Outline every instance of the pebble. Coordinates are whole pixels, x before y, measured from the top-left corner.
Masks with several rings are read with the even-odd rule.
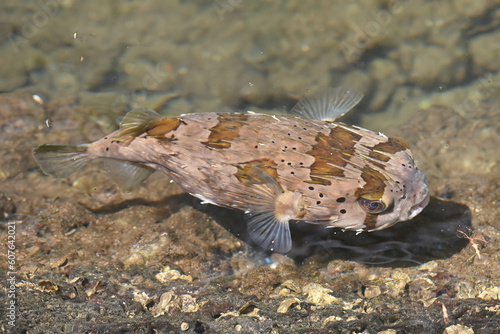
[[[443,331],[443,334],[474,334],[474,330],[466,326],[460,325],[453,325],[448,327]]]
[[[330,304],[340,302],[337,298],[328,293],[334,292],[332,290],[324,287],[319,284],[315,283],[309,283],[303,288],[303,292],[308,295],[306,302],[319,306],[323,307]]]

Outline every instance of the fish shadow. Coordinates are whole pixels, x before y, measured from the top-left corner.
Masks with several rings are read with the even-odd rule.
[[[327,228],[323,226],[298,222],[291,222],[290,226],[293,243],[292,249],[287,255],[292,258],[298,263],[311,256],[315,256],[318,261],[326,263],[337,259],[346,260],[377,266],[401,267],[418,265],[433,260],[448,258],[465,247],[470,241],[457,231],[470,232],[471,224],[471,212],[467,206],[454,202],[431,197],[429,205],[415,218],[409,221],[399,223],[391,227],[380,231],[358,233],[337,228]],[[221,208],[209,205],[201,208],[219,224],[237,237],[260,249],[250,238],[247,232],[243,214],[238,211]]]
[[[314,256],[317,261],[327,263],[334,260],[347,260],[375,266],[402,267],[419,265],[428,261],[448,258],[465,247],[470,242],[460,231],[468,235],[471,230],[471,213],[469,208],[465,205],[431,196],[429,204],[420,214],[410,221],[401,222],[389,228],[379,231],[358,233],[337,228],[328,228],[324,226],[292,221],[290,225],[293,247],[287,255],[299,264],[309,257]],[[199,200],[185,193],[166,198],[159,201],[149,201],[138,199],[129,200],[113,205],[109,205],[93,211],[97,213],[108,213],[115,212],[132,205],[141,205],[154,206],[163,208],[161,214],[170,214],[191,203],[195,208],[207,214],[220,225],[238,238],[249,244],[267,256],[273,252],[263,250],[249,236],[242,211],[227,209],[208,204],[201,204]]]

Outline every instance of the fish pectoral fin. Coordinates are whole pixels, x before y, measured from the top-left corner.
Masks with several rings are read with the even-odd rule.
[[[313,119],[327,121],[333,121],[346,113],[360,102],[364,95],[363,93],[353,89],[347,89],[340,87],[335,88],[327,88],[320,91],[318,93],[307,96],[298,101],[294,107],[290,111],[291,114],[296,116]]]
[[[133,138],[139,135],[148,130],[151,125],[158,121],[164,118],[156,112],[154,110],[142,107],[140,107],[132,110],[125,115],[120,124],[120,133],[119,137],[126,141],[128,137],[129,138]]]
[[[247,186],[245,189],[245,196],[250,196],[249,204],[253,206],[262,207],[269,207],[277,197],[283,193],[283,189],[276,179],[262,168],[254,166],[240,168],[235,175],[241,183]]]
[[[33,150],[33,156],[36,161],[44,173],[59,178],[63,178],[68,176],[82,167],[91,159],[88,153],[88,144],[83,144],[81,145],[41,145]]]
[[[249,212],[245,214],[245,220],[247,221],[247,225],[250,237],[263,248],[276,252],[285,253],[291,249],[292,243],[288,220],[278,220],[273,211],[265,211],[263,212]]]
[[[141,164],[130,162],[113,159],[104,159],[106,172],[108,173],[115,184],[121,189],[125,191],[129,191],[134,189],[138,187],[142,182],[156,171],[152,168],[148,167]]]
[[[262,168],[254,166],[245,169],[245,175],[240,175],[242,183],[246,183],[245,194],[246,201],[249,205],[245,217],[247,224],[250,237],[263,248],[282,253],[286,253],[291,249],[292,243],[289,227],[289,220],[302,217],[305,209],[305,202],[301,193],[297,191],[284,191],[278,181]]]

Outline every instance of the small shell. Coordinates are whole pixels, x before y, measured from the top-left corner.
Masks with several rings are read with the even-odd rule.
[[[300,300],[297,298],[287,298],[281,302],[277,310],[277,313],[286,313],[289,309],[291,307],[295,305],[298,305],[297,308],[300,309]]]

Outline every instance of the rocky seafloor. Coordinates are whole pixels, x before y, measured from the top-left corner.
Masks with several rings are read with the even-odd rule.
[[[500,120],[499,1],[387,1],[331,2],[212,1],[196,4],[173,1],[48,1],[24,2],[5,0],[0,6],[0,58],[0,246],[1,290],[0,331],[22,333],[500,333],[500,157]],[[420,169],[427,173],[433,198],[428,208],[413,220],[383,231],[357,235],[310,225],[293,224],[294,248],[288,255],[265,253],[249,241],[240,213],[201,204],[158,172],[132,193],[119,191],[98,162],[67,179],[59,180],[43,175],[32,158],[32,148],[43,143],[79,143],[93,141],[116,129],[120,118],[133,106],[149,106],[165,114],[206,111],[282,109],[311,88],[340,85],[359,88],[366,94],[361,106],[344,120],[408,140]],[[15,225],[15,258],[8,253],[13,227]],[[7,307],[15,300],[14,314]],[[8,323],[15,314],[15,327]]]

